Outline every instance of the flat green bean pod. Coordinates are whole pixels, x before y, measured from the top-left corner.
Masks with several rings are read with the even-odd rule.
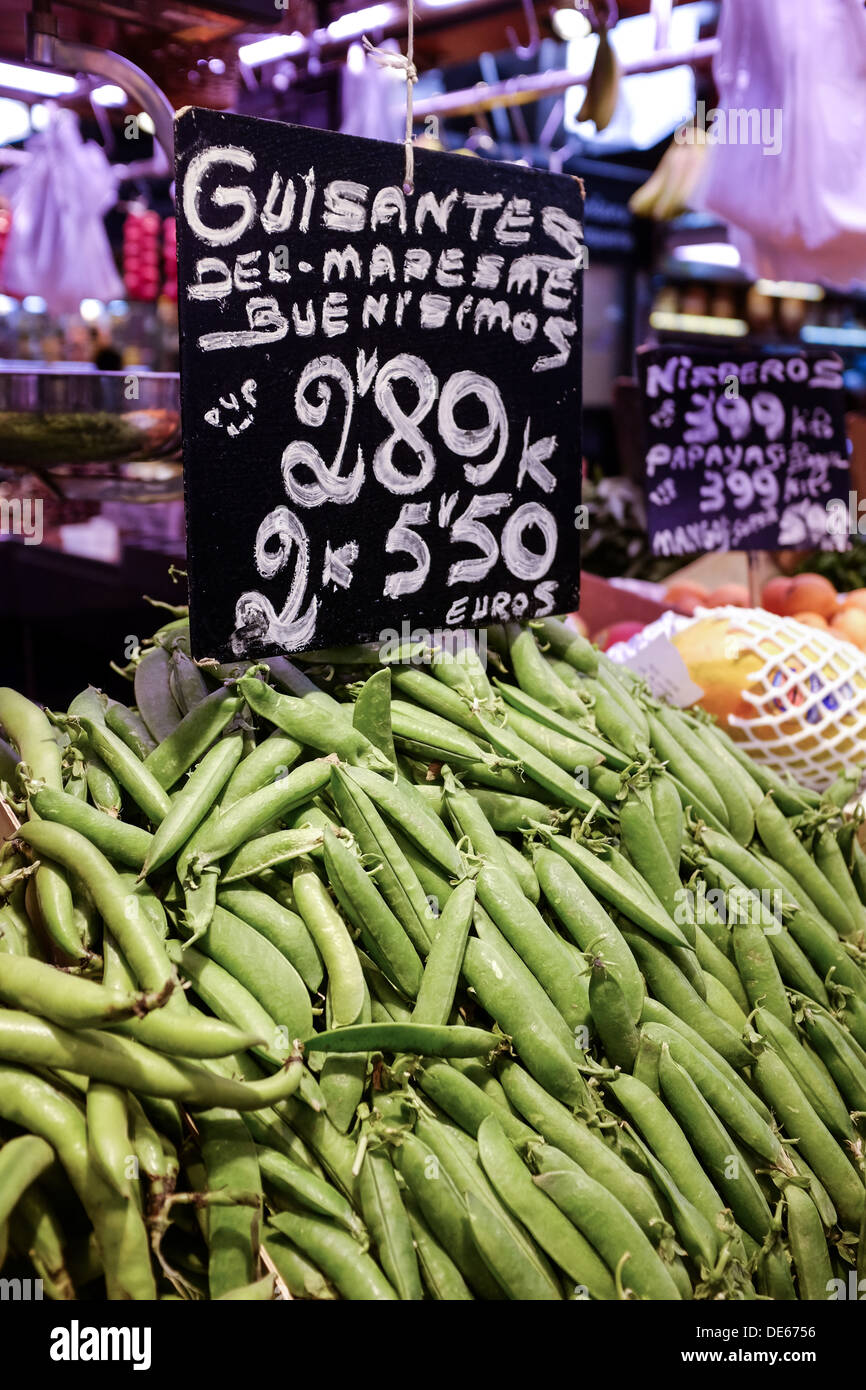
[[[453,1057],[484,1056],[496,1050],[501,1044],[501,1038],[496,1034],[480,1029],[458,1025],[443,1028],[422,1023],[390,1023],[352,1025],[316,1034],[306,1040],[304,1045],[309,1051],[324,1052],[339,1052],[378,1051],[426,1056]]]

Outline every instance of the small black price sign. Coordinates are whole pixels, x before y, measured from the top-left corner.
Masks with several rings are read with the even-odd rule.
[[[196,656],[258,656],[376,638],[409,620],[429,628],[464,628],[572,609],[578,598],[580,499],[580,376],[583,244],[581,186],[573,179],[419,149],[413,193],[405,193],[403,147],[194,108],[176,120],[181,376],[192,639]]]
[[[835,354],[813,349],[766,355],[673,346],[640,350],[638,359],[646,428],[645,483],[652,550],[655,555],[675,556],[707,551],[845,548],[848,530],[839,526],[840,515],[847,516],[849,476],[841,360]]]

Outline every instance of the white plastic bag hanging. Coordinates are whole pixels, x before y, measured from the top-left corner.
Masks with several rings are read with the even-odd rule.
[[[56,110],[45,132],[28,143],[29,160],[0,176],[0,195],[8,200],[13,215],[2,267],[2,291],[16,298],[37,294],[45,300],[49,313],[76,312],[83,298],[94,298],[104,302],[124,296],[123,285],[115,266],[102,218],[116,200],[116,185],[108,160],[98,144],[82,141],[76,116],[68,110]]]
[[[731,223],[731,240],[739,249],[746,270],[754,275],[779,280],[816,281],[844,288],[866,280],[866,11],[858,0],[724,0],[719,30],[721,50],[713,68],[721,104],[708,123],[708,143],[713,147],[704,195],[706,207]]]

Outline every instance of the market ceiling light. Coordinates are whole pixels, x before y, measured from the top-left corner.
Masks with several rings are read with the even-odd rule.
[[[695,263],[731,268],[738,268],[742,262],[738,249],[729,243],[717,243],[701,243],[680,245],[674,248],[672,254],[674,259]]]
[[[652,328],[663,331],[681,331],[716,336],[741,337],[749,333],[749,325],[745,320],[665,311],[658,310],[651,313],[649,321]]]
[[[25,139],[31,131],[29,107],[26,103],[9,98],[0,98],[0,145],[19,141]]]
[[[300,32],[296,31],[290,35],[273,35],[241,46],[238,51],[239,60],[247,66],[260,65],[276,59],[303,51],[306,41]]]
[[[31,127],[34,132],[39,132],[46,129],[51,119],[51,113],[48,107],[42,103],[34,103],[30,108],[30,119]]]
[[[90,94],[91,98],[97,105],[108,108],[125,106],[128,100],[127,95],[122,88],[114,84],[103,84],[93,89]]]
[[[47,303],[41,296],[33,295],[29,295],[24,298],[22,302],[22,307],[26,313],[40,314],[44,313],[47,307]]]
[[[383,3],[367,7],[340,17],[327,26],[327,38],[332,41],[337,41],[361,36],[369,30],[382,27],[395,19],[395,5]]]
[[[136,118],[140,129],[151,135],[155,134],[155,126],[152,118],[147,112],[139,112]]]
[[[825,293],[824,288],[816,284],[786,281],[774,281],[766,279],[759,279],[756,283],[755,287],[757,291],[765,296],[813,301],[823,300]]]
[[[558,38],[566,42],[577,41],[587,37],[591,33],[592,27],[587,15],[574,8],[563,8],[551,11],[551,21],[553,29]]]
[[[866,347],[866,329],[860,328],[845,328],[815,325],[806,325],[801,330],[801,337],[804,342],[832,346]]]
[[[4,316],[12,312],[17,306],[16,301],[8,296],[0,295],[0,316]]]
[[[79,311],[81,318],[88,322],[93,322],[99,319],[103,314],[105,307],[100,300],[93,298],[85,298],[80,302]]]
[[[33,67],[26,67],[0,61],[0,86],[50,97],[72,94],[78,90],[78,81],[73,77]]]

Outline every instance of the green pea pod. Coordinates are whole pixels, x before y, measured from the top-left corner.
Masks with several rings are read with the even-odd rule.
[[[410,1221],[404,1206],[393,1166],[387,1150],[382,1147],[372,1148],[367,1147],[360,1173],[360,1200],[365,1222],[377,1250],[379,1260],[385,1273],[402,1301],[419,1301],[423,1299],[423,1291]]]
[[[508,1103],[493,1098],[450,1063],[426,1060],[415,1074],[422,1089],[439,1108],[474,1138],[483,1119],[490,1114],[496,1115],[509,1139],[516,1144],[524,1144],[535,1137],[535,1132],[512,1112]]]
[[[817,1208],[808,1192],[792,1184],[785,1189],[787,1212],[787,1234],[796,1273],[800,1300],[824,1301],[829,1297],[833,1276],[824,1229]]]
[[[506,758],[513,759],[522,765],[525,775],[556,798],[558,804],[593,814],[602,821],[610,819],[611,814],[593,793],[582,786],[579,778],[566,772],[544,753],[539,751],[507,725],[496,725],[490,720],[479,717],[481,731],[497,753]]]
[[[261,1179],[255,1146],[240,1116],[229,1109],[218,1108],[200,1113],[196,1120],[209,1193],[231,1190],[259,1194],[259,1207],[243,1204],[212,1204],[208,1210],[208,1286],[210,1298],[219,1298],[255,1281],[257,1270],[261,1215]]]
[[[422,1279],[430,1297],[439,1301],[471,1301],[473,1296],[459,1269],[433,1235],[411,1194],[407,1191],[400,1195],[409,1220]]]
[[[533,823],[554,824],[556,817],[556,812],[541,802],[530,798],[503,792],[480,789],[473,790],[472,794],[481,807],[487,820],[496,833],[501,835],[529,832]]]
[[[419,789],[404,779],[393,782],[364,768],[346,768],[344,775],[351,782],[357,784],[384,816],[401,830],[420,850],[450,875],[459,877],[464,872],[460,855],[438,816],[430,810]]]
[[[858,1054],[855,1043],[848,1032],[831,1015],[808,1008],[804,1011],[803,1026],[810,1043],[832,1076],[850,1111],[866,1111],[866,1066]]]
[[[352,1024],[360,1016],[366,994],[366,984],[354,945],[345,924],[311,862],[302,858],[296,862],[292,882],[295,903],[323,961],[328,978],[335,1027]]]
[[[242,708],[244,699],[226,686],[210,694],[186,714],[181,720],[146,758],[143,766],[157,784],[166,791],[170,790],[180,779],[204,754],[221,735]]]
[[[692,1145],[701,1157],[711,1178],[717,1183],[738,1222],[755,1240],[762,1241],[769,1235],[772,1227],[772,1216],[761,1189],[750,1167],[739,1154],[727,1130],[686,1070],[672,1059],[667,1045],[663,1045],[660,1063],[660,1078],[663,1094],[677,1119],[686,1131]]]
[[[244,797],[285,776],[302,755],[303,749],[301,744],[285,735],[279,730],[275,730],[272,734],[247,753],[233,773],[226,787],[221,804],[226,809]]]
[[[128,892],[119,876],[102,853],[82,835],[66,826],[44,820],[30,823],[21,829],[20,836],[39,854],[48,857],[79,876],[84,883],[106,926],[115,936],[141,987],[149,991],[163,989],[172,978],[172,971],[163,944],[149,919],[140,899]]]
[[[828,1192],[846,1229],[859,1230],[866,1194],[862,1180],[809,1102],[800,1086],[771,1048],[763,1048],[753,1066],[754,1080],[764,1098],[789,1133],[798,1139],[800,1151]]]
[[[320,1076],[321,1091],[330,1120],[343,1133],[348,1133],[352,1128],[366,1088],[369,1054],[362,1050],[355,1053],[334,1053],[325,1057]],[[357,1024],[368,1025],[372,1023],[372,1013],[369,993],[366,993]],[[333,1014],[326,998],[326,1027],[332,1028]]]
[[[212,747],[192,773],[183,787],[176,795],[168,812],[155,833],[140,875],[142,879],[168,862],[187,842],[198,826],[209,813],[223,787],[241,758],[243,746],[242,734],[228,736]]]
[[[24,1192],[51,1166],[55,1157],[54,1151],[50,1144],[36,1135],[24,1135],[7,1140],[0,1148],[0,1225],[6,1223]]]
[[[501,1041],[498,1035],[484,1030],[457,1025],[449,1027],[412,1023],[358,1024],[326,1031],[309,1037],[304,1045],[310,1050],[318,1052],[336,1052],[379,1051],[395,1053],[403,1052],[421,1056],[459,1057],[487,1055],[498,1047]]]
[[[623,848],[640,874],[659,899],[664,909],[683,932],[691,946],[695,946],[695,927],[692,914],[688,910],[688,900],[680,880],[678,870],[669,855],[653,810],[632,792],[620,805],[620,830]]]
[[[326,1219],[307,1214],[297,1214],[285,1212],[272,1217],[271,1225],[287,1236],[294,1246],[318,1267],[337,1290],[342,1298],[353,1301],[396,1301],[399,1296],[372,1258],[360,1251],[354,1238]]]
[[[399,989],[413,998],[418,994],[424,967],[408,935],[379,892],[373,880],[366,872],[357,856],[347,845],[328,830],[325,835],[325,865],[329,881],[343,910],[373,954]]]
[[[396,754],[391,726],[390,704],[391,700],[391,673],[387,668],[373,673],[363,685],[355,702],[352,717],[353,727],[381,752],[390,764],[396,767]]]
[[[301,764],[284,778],[242,798],[225,810],[221,809],[206,818],[181,852],[178,861],[178,874],[183,882],[190,868],[200,872],[240,847],[275,821],[285,816],[294,808],[303,804],[324,787],[328,781],[332,765],[323,759]]]
[[[450,1017],[473,916],[476,888],[472,880],[464,880],[455,889],[438,918],[433,939],[424,969],[412,1017],[414,1023],[444,1026]]]
[[[36,1013],[68,1027],[96,1027],[107,1026],[135,1016],[141,1016],[164,1003],[171,987],[150,994],[133,991],[119,993],[91,980],[66,974],[52,966],[26,956],[2,955],[0,959],[0,999],[16,1008]]]
[[[663,704],[656,712],[656,718],[695,766],[700,769],[709,783],[714,787],[723,805],[724,815],[720,817],[730,825],[732,837],[745,846],[751,841],[754,833],[754,810],[742,787],[743,779],[739,770],[732,772],[725,757],[711,750],[692,728],[681,712]],[[710,803],[718,813],[717,807]]]
[[[715,1267],[720,1250],[720,1234],[697,1208],[684,1196],[667,1170],[656,1158],[649,1147],[642,1142],[637,1134],[629,1128],[630,1137],[637,1146],[646,1164],[655,1187],[661,1192],[671,1212],[676,1231],[688,1254],[699,1270],[709,1272]]]
[[[514,686],[497,679],[495,683],[496,689],[502,696],[509,710],[515,709],[565,736],[573,739],[602,755],[607,766],[618,772],[625,770],[633,762],[633,758],[608,740],[599,736],[590,724],[568,719]]]
[[[671,779],[663,772],[653,778],[650,789],[654,817],[675,870],[679,868],[684,830],[683,810],[679,795]]]
[[[219,892],[218,904],[246,922],[264,936],[288,959],[298,972],[311,993],[315,994],[320,988],[323,977],[322,961],[305,923],[297,913],[269,894],[240,883],[233,887]],[[283,886],[289,899],[292,895],[287,884]]]
[[[762,842],[771,856],[786,868],[842,936],[850,936],[856,931],[858,923],[854,921],[838,891],[827,879],[792,829],[783,813],[775,803],[772,796],[768,796],[756,812],[756,828]]]
[[[32,778],[43,782],[56,791],[62,791],[61,754],[48,718],[39,707],[9,687],[0,687],[0,725],[18,752],[19,757],[28,767]]]
[[[79,717],[79,723],[88,747],[105,765],[112,775],[130,796],[151,822],[158,825],[170,809],[171,804],[166,792],[150,771],[147,762],[141,763],[134,753],[114,734],[104,725],[85,717]]]
[[[612,869],[606,862],[583,845],[545,828],[541,831],[550,848],[560,854],[579,874],[594,894],[602,897],[636,924],[665,944],[671,946],[688,946],[687,939],[665,910],[659,907],[647,896],[641,896]]]
[[[109,816],[119,817],[122,807],[122,797],[121,786],[102,758],[91,752],[85,759],[85,785],[95,808]],[[112,732],[106,726],[106,733]]]
[[[80,925],[76,918],[68,874],[63,868],[54,863],[41,860],[33,879],[28,881],[25,900],[28,915],[63,955],[79,962],[88,960],[92,954],[84,941]],[[34,820],[19,831],[19,838],[25,838],[25,833],[43,824]]]
[[[136,666],[134,678],[134,690],[136,705],[153,739],[160,743],[170,736],[181,720],[182,715],[174,699],[169,681],[170,663],[169,653],[159,645],[143,653]]]
[[[201,671],[189,654],[180,643],[171,644],[170,653],[169,684],[175,701],[183,715],[187,714],[207,697],[209,689]]]
[[[119,702],[111,701],[105,712],[105,722],[107,727],[127,744],[133,753],[142,761],[154,750],[157,745],[140,714]]]
[[[524,895],[533,906],[537,907],[541,897],[540,886],[529,858],[520,851],[506,838],[502,836],[497,836],[499,843],[512,876],[520,887]]]
[[[561,1297],[556,1285],[530,1262],[521,1246],[515,1243],[512,1233],[498,1215],[472,1193],[467,1193],[466,1202],[472,1235],[482,1259],[511,1298],[523,1301],[547,1301]]]
[[[555,672],[540,650],[535,634],[530,627],[521,628],[516,624],[511,624],[506,628],[509,644],[509,656],[516,680],[521,689],[543,703],[547,704],[567,716],[583,717],[586,710],[585,704]]]
[[[771,1112],[744,1079],[704,1037],[669,1008],[655,999],[646,997],[642,1013],[642,1023],[660,1024],[667,1030],[674,1030],[705,1058],[710,1065],[725,1078],[729,1086],[747,1100],[753,1110],[767,1124],[771,1123]],[[745,1028],[746,1020],[744,1014],[741,1025]]]
[[[558,618],[546,618],[539,620],[533,620],[530,625],[541,643],[549,648],[553,653],[578,671],[590,675],[596,674],[598,663],[598,650],[573,627]]]
[[[631,1071],[638,1051],[638,1032],[630,1015],[628,1005],[622,990],[614,974],[609,971],[601,957],[595,957],[592,963],[588,991],[592,1018],[609,1061],[614,1065]]]
[[[44,1292],[51,1301],[73,1301],[77,1297],[67,1265],[65,1248],[67,1240],[54,1209],[38,1184],[31,1184],[19,1197],[10,1218],[10,1233],[14,1246],[26,1254],[38,1277],[42,1279]]]
[[[303,744],[324,753],[336,753],[342,761],[359,763],[378,771],[391,772],[393,767],[383,753],[348,722],[336,721],[330,711],[297,697],[280,694],[256,677],[245,676],[238,683],[238,689],[253,711]]]
[[[346,1198],[325,1180],[294,1162],[282,1153],[264,1146],[257,1146],[257,1156],[262,1178],[266,1186],[308,1211],[333,1220],[352,1235],[362,1247],[366,1247],[366,1232],[363,1223]]]
[[[866,924],[866,911],[859,897],[835,833],[830,828],[826,828],[817,835],[814,846],[815,862],[834,890],[842,900],[857,930],[862,932]]]
[[[763,1006],[775,1015],[786,1026],[793,1027],[793,1017],[787,995],[766,936],[762,928],[735,917],[732,929],[735,958],[745,990],[753,1007]]]
[[[264,1250],[273,1262],[279,1276],[286,1285],[293,1299],[335,1300],[337,1295],[333,1287],[316,1267],[271,1226],[267,1224],[263,1241]]]
[[[71,795],[45,787],[31,794],[31,804],[40,819],[55,821],[68,826],[83,835],[113,863],[140,870],[152,843],[152,836],[144,829],[106,814]]]
[[[133,1201],[133,1189],[130,1162],[134,1157],[130,1135],[130,1119],[124,1090],[112,1085],[92,1078],[88,1085],[86,1097],[86,1114],[89,1150],[93,1161],[107,1182],[128,1200]]]
[[[804,1047],[793,1032],[784,1027],[770,1011],[759,1008],[755,1010],[755,1025],[766,1041],[770,1043],[792,1075],[823,1123],[834,1133],[841,1144],[856,1145],[857,1135],[847,1107],[832,1081],[816,1056]]]
[[[303,855],[313,855],[322,848],[324,830],[308,826],[304,828],[283,830],[255,838],[242,846],[225,860],[221,866],[220,885],[242,884],[247,878],[254,878],[271,868],[286,864]]]

